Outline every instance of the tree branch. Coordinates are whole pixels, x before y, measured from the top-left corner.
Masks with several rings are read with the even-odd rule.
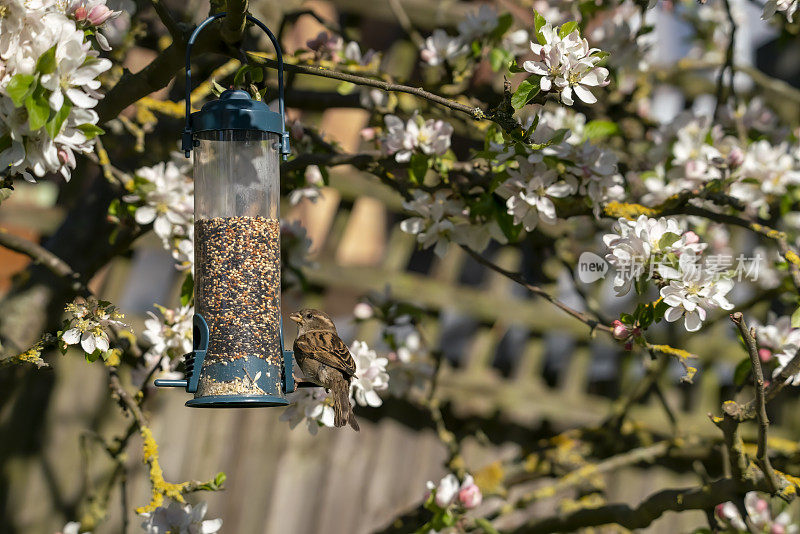
[[[42,246],[10,233],[6,230],[0,227],[0,245],[8,249],[28,256],[35,262],[43,265],[52,272],[57,275],[71,281],[71,289],[82,296],[87,296],[91,293],[79,273],[75,272],[66,262]]]
[[[738,329],[746,345],[752,367],[755,392],[755,402],[757,406],[756,414],[759,424],[757,446],[756,462],[764,473],[765,478],[771,489],[771,493],[775,493],[779,488],[779,482],[770,462],[767,451],[767,435],[769,423],[764,392],[765,384],[762,367],[754,332],[749,330],[741,312],[737,312],[730,315],[732,321]]]
[[[706,510],[714,507],[718,504],[731,500],[748,491],[759,490],[764,491],[767,487],[762,483],[740,483],[730,479],[722,479],[699,488],[670,489],[658,492],[650,496],[634,508],[625,504],[614,504],[593,508],[587,508],[535,521],[516,530],[514,534],[540,534],[558,532],[569,532],[586,527],[592,527],[607,524],[618,524],[630,530],[646,528],[667,511]]]
[[[151,3],[159,18],[164,25],[166,27],[174,42],[182,43],[184,40],[184,35],[182,30],[173,17],[166,6],[162,2],[162,0],[151,0]]]

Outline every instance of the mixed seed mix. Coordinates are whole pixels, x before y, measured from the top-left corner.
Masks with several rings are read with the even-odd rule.
[[[267,388],[271,394],[280,394],[282,361],[279,342],[280,318],[280,225],[278,220],[259,217],[241,216],[197,220],[195,224],[195,310],[204,317],[209,327],[209,344],[203,367],[214,365],[236,366],[235,373],[243,377],[226,382],[202,374],[196,396],[217,395],[264,395]],[[251,358],[263,359],[268,364],[259,385],[247,378],[245,364]]]

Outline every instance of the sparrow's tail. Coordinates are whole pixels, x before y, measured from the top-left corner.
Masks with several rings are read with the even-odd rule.
[[[334,416],[334,423],[336,427],[342,427],[349,423],[354,430],[359,431],[359,426],[355,418],[349,398],[349,386],[347,381],[343,379],[337,382],[333,392]]]

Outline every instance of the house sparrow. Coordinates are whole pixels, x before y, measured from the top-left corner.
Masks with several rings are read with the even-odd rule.
[[[293,346],[295,359],[308,380],[328,389],[332,396],[335,419],[334,423],[336,427],[342,427],[349,423],[354,430],[358,431],[359,427],[353,412],[349,397],[350,382],[356,371],[355,362],[347,346],[338,336],[334,323],[326,313],[312,309],[304,309],[289,315],[290,319],[298,324],[298,334]]]

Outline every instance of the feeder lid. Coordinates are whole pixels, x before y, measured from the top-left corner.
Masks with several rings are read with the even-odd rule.
[[[271,132],[281,135],[283,131],[283,126],[280,114],[272,111],[266,103],[252,99],[247,91],[235,89],[230,89],[223,92],[218,99],[208,102],[197,112],[191,114],[192,133],[206,131],[233,130],[253,130]]]

